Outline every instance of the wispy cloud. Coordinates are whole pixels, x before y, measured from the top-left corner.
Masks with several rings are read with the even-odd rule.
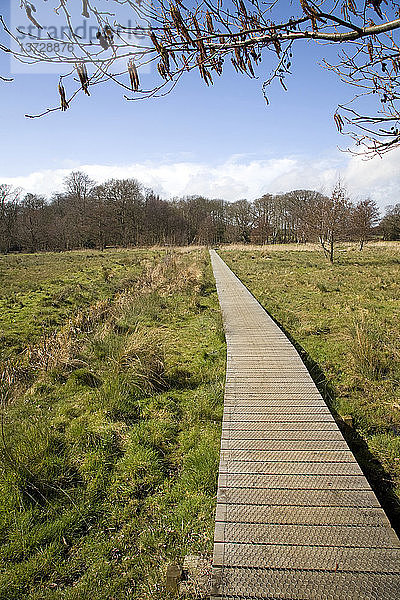
[[[340,174],[352,197],[370,196],[375,199],[381,207],[398,202],[398,190],[400,186],[400,170],[398,166],[400,157],[400,148],[380,158],[369,160],[347,155],[315,159],[298,156],[271,158],[257,160],[243,156],[233,156],[224,162],[211,165],[204,162],[170,161],[163,163],[146,162],[121,165],[83,164],[78,167],[95,180],[101,182],[111,178],[136,178],[145,186],[153,189],[166,198],[177,196],[196,194],[233,201],[241,198],[254,199],[267,192],[276,193],[302,188],[315,189],[329,192]],[[31,192],[49,195],[62,188],[63,180],[69,173],[70,169],[63,169],[37,171],[25,176],[9,178],[0,178],[0,182],[12,184]]]

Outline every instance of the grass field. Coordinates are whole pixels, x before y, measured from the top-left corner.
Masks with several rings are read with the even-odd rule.
[[[221,256],[297,345],[316,382],[330,406],[338,417],[352,416],[353,426],[344,428],[347,439],[398,530],[400,521],[400,243],[383,244],[370,244],[361,253],[352,245],[342,245],[337,253],[337,262],[331,266],[316,246],[304,246],[227,247],[220,250]]]
[[[141,250],[131,252],[124,250],[108,250],[107,252],[79,251],[60,253],[22,254],[0,255],[0,359],[13,356],[53,329],[58,328],[64,321],[66,316],[72,315],[79,309],[88,307],[96,301],[112,297],[115,293],[135,284],[147,262],[155,260],[161,251]]]
[[[189,553],[211,553],[225,364],[225,346],[216,294],[206,250],[135,250],[5,257],[1,258],[3,316],[3,362],[1,374],[2,416],[0,451],[0,599],[5,600],[75,600],[168,599],[164,585],[166,564]]]

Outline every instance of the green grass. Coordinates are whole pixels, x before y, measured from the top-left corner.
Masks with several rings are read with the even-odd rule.
[[[255,247],[221,248],[221,256],[268,311],[297,344],[310,371],[333,411],[339,416],[353,416],[354,428],[345,432],[355,453],[398,529],[400,521],[400,270],[400,245],[371,245],[360,252],[350,245],[342,245],[337,254],[337,263],[331,266],[319,250],[297,251],[293,248]]]
[[[31,376],[13,390],[13,399],[3,408],[0,473],[0,599],[61,600],[168,599],[164,584],[166,564],[192,553],[211,554],[225,366],[225,348],[218,304],[207,253],[201,250],[164,252],[130,251],[108,255],[108,269],[119,271],[128,284],[124,290],[121,283],[107,291],[99,277],[97,286],[103,300],[70,313],[72,318],[55,333],[50,333],[16,360],[15,377],[28,370]],[[40,286],[44,294],[49,269],[67,274],[64,255],[38,256],[37,260],[47,262]],[[72,260],[81,264],[79,275],[95,296],[86,260],[75,252]],[[25,283],[9,282],[21,289],[16,293],[30,294],[28,282],[39,278],[27,276]],[[94,272],[102,264],[103,254],[93,255]],[[7,380],[3,376],[2,386],[5,400]]]
[[[61,326],[67,316],[73,315],[78,309],[89,306],[96,300],[110,298],[117,292],[135,283],[141,275],[145,261],[154,261],[164,251],[134,250],[108,250],[104,252],[88,251],[77,251],[62,253],[22,254],[0,255],[0,359],[14,356],[40,337]]]

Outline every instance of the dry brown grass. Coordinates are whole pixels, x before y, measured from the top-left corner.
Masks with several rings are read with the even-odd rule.
[[[163,376],[164,372],[164,353],[165,331],[160,328],[156,328],[150,330],[142,326],[138,325],[135,331],[127,336],[122,349],[115,358],[115,362],[118,372],[132,371],[139,375],[144,381],[152,386],[157,387],[162,386],[164,382]]]
[[[290,244],[267,244],[263,245],[245,244],[233,244],[221,245],[220,247],[226,250],[237,250],[246,251],[265,250],[269,252],[277,251],[281,252],[298,251],[310,251],[321,250],[321,245],[317,243],[297,243],[299,244],[294,243]],[[372,241],[365,244],[365,249],[372,248],[396,248],[400,250],[400,241]],[[355,242],[338,242],[339,250],[355,250],[359,251],[359,244]]]
[[[90,333],[109,317],[112,305],[109,300],[102,300],[94,304],[86,310],[80,311],[65,324],[60,330],[49,335],[45,335],[39,343],[28,346],[25,351],[25,363],[34,371],[38,373],[45,373],[52,369],[62,368],[68,370],[72,368],[77,368],[81,366],[87,366],[82,361],[77,359],[77,355],[82,344],[81,335]]]
[[[167,252],[161,260],[155,264],[152,260],[146,260],[143,275],[136,284],[116,294],[113,300],[109,299],[98,301],[86,309],[79,311],[57,331],[43,336],[39,342],[28,345],[22,355],[3,363],[0,373],[2,399],[7,402],[29,385],[33,375],[38,379],[51,370],[60,369],[69,372],[74,369],[89,366],[79,358],[80,350],[90,335],[102,341],[118,328],[120,314],[126,314],[140,296],[156,292],[163,296],[170,296],[189,289],[196,293],[201,286],[202,274],[201,267],[195,261],[187,259],[187,254],[196,248],[188,247]],[[159,345],[160,340],[155,338],[149,339],[149,335],[144,328],[138,329],[128,335],[124,352],[115,358],[120,368],[133,367],[145,377],[157,385],[161,384],[163,368],[162,361],[158,363],[162,351]],[[151,366],[150,371],[145,373],[140,367],[141,363]],[[156,335],[160,336],[161,329]]]
[[[178,291],[184,290],[191,287],[195,292],[201,284],[202,272],[201,267],[192,261],[188,262],[185,255],[190,252],[190,248],[179,249],[179,253],[167,253],[160,262],[154,266],[150,264],[146,266],[145,271],[140,282],[140,288],[148,292],[158,292],[164,296],[169,296],[174,294]]]

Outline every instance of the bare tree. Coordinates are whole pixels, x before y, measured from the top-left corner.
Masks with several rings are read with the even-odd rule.
[[[258,64],[268,55],[274,67],[263,85],[264,96],[270,83],[276,79],[286,89],[287,77],[291,72],[296,44],[303,39],[309,44],[321,42],[338,46],[338,59],[335,65],[326,63],[347,85],[356,87],[352,104],[340,106],[334,117],[339,130],[350,134],[358,144],[363,144],[370,153],[381,153],[400,145],[399,109],[400,53],[398,34],[400,29],[399,2],[395,0],[343,0],[339,3],[328,0],[296,0],[289,5],[283,0],[234,0],[225,6],[221,0],[196,0],[187,7],[181,0],[91,0],[84,0],[80,3],[61,0],[55,12],[66,22],[61,34],[49,28],[45,31],[40,22],[41,16],[48,16],[53,8],[44,0],[38,6],[27,0],[21,0],[20,6],[29,26],[29,35],[22,40],[21,30],[15,31],[2,19],[3,27],[14,43],[12,53],[17,60],[31,65],[41,61],[65,68],[59,80],[60,106],[52,110],[67,110],[72,99],[80,92],[90,95],[90,89],[108,80],[122,87],[127,99],[163,95],[169,92],[187,71],[196,70],[207,85],[213,84],[213,77],[222,75],[226,61],[230,62],[237,71],[245,76],[256,77]],[[150,63],[156,66],[160,78],[147,90],[141,82],[141,67]],[[97,32],[94,40],[83,37],[76,26],[82,16]],[[375,108],[369,114],[370,102],[364,110],[363,95],[375,99]],[[0,49],[10,53],[10,48],[2,44]]]
[[[377,224],[379,220],[379,209],[375,201],[369,198],[361,200],[353,207],[351,217],[351,228],[353,233],[357,238],[359,242],[359,246],[360,252],[363,248],[365,243],[370,239],[373,229]]]
[[[112,208],[107,200],[104,186],[98,184],[92,191],[90,201],[89,217],[90,221],[90,234],[93,241],[93,245],[101,250],[104,250],[108,244],[114,243],[112,237],[112,233],[110,225],[112,224],[113,216]]]
[[[335,243],[340,239],[344,239],[349,233],[351,210],[352,206],[344,188],[339,181],[335,187],[330,197],[325,196],[318,192],[306,190],[299,190],[285,194],[291,202],[291,209],[294,216],[302,225],[303,231],[307,237],[317,238],[326,256],[332,264],[334,261],[334,251]]]
[[[95,186],[95,181],[91,180],[89,176],[84,172],[80,171],[73,171],[64,179],[65,199],[68,206],[68,213],[67,218],[68,226],[71,230],[78,241],[78,247],[86,247],[89,245],[88,241],[90,228],[89,224],[91,208],[91,203],[90,201],[92,192]]]
[[[123,180],[114,179],[106,181],[97,191],[103,193],[103,203],[108,207],[109,221],[106,227],[110,234],[109,237],[114,240],[114,244],[123,246],[138,245],[144,225],[144,198],[139,182],[132,178]]]
[[[16,226],[20,197],[20,190],[16,189],[9,185],[5,184],[0,184],[0,252],[5,253],[9,252],[16,237]]]
[[[251,239],[257,243],[266,244],[271,240],[273,233],[273,225],[272,225],[274,210],[274,196],[271,194],[265,194],[260,198],[256,199],[253,204],[254,208],[254,226]]]
[[[144,216],[144,228],[141,243],[152,245],[156,244],[167,245],[183,245],[186,241],[186,231],[184,219],[183,221],[174,202],[169,202],[161,198],[151,190],[147,190],[145,195]]]
[[[95,184],[95,182],[89,178],[89,177],[85,172],[79,171],[72,171],[64,180],[64,184],[67,194],[71,197],[75,198],[84,205],[92,190]]]
[[[382,233],[385,240],[400,240],[400,202],[395,205],[386,207],[386,212],[380,224],[380,229]]]
[[[104,249],[108,246],[160,245],[211,244],[230,242],[279,243],[319,241],[327,257],[333,262],[335,245],[338,240],[357,239],[362,247],[374,231],[383,233],[384,239],[397,239],[400,235],[399,217],[400,205],[388,208],[379,230],[374,230],[378,217],[377,205],[371,199],[362,200],[356,205],[350,202],[342,185],[338,183],[330,197],[311,190],[299,190],[277,195],[267,194],[253,202],[242,200],[230,203],[223,200],[194,196],[179,198],[169,201],[161,198],[151,190],[145,190],[135,179],[113,180],[97,185],[83,172],[72,172],[64,181],[64,190],[47,200],[42,196],[27,193],[21,202],[19,191],[7,185],[0,185],[0,252],[6,253],[13,250],[36,251],[94,248]]]
[[[22,209],[20,216],[20,236],[23,244],[31,253],[44,250],[46,245],[45,240],[46,233],[42,225],[45,203],[45,197],[29,193],[23,198],[21,205]]]
[[[254,221],[254,213],[252,204],[248,200],[242,199],[228,205],[227,210],[230,223],[231,237],[231,241],[237,241],[245,243],[249,243],[251,239],[251,232]]]
[[[216,235],[216,227],[211,214],[214,207],[211,200],[202,196],[193,195],[179,200],[176,205],[185,224],[186,239],[186,243],[212,243]]]

